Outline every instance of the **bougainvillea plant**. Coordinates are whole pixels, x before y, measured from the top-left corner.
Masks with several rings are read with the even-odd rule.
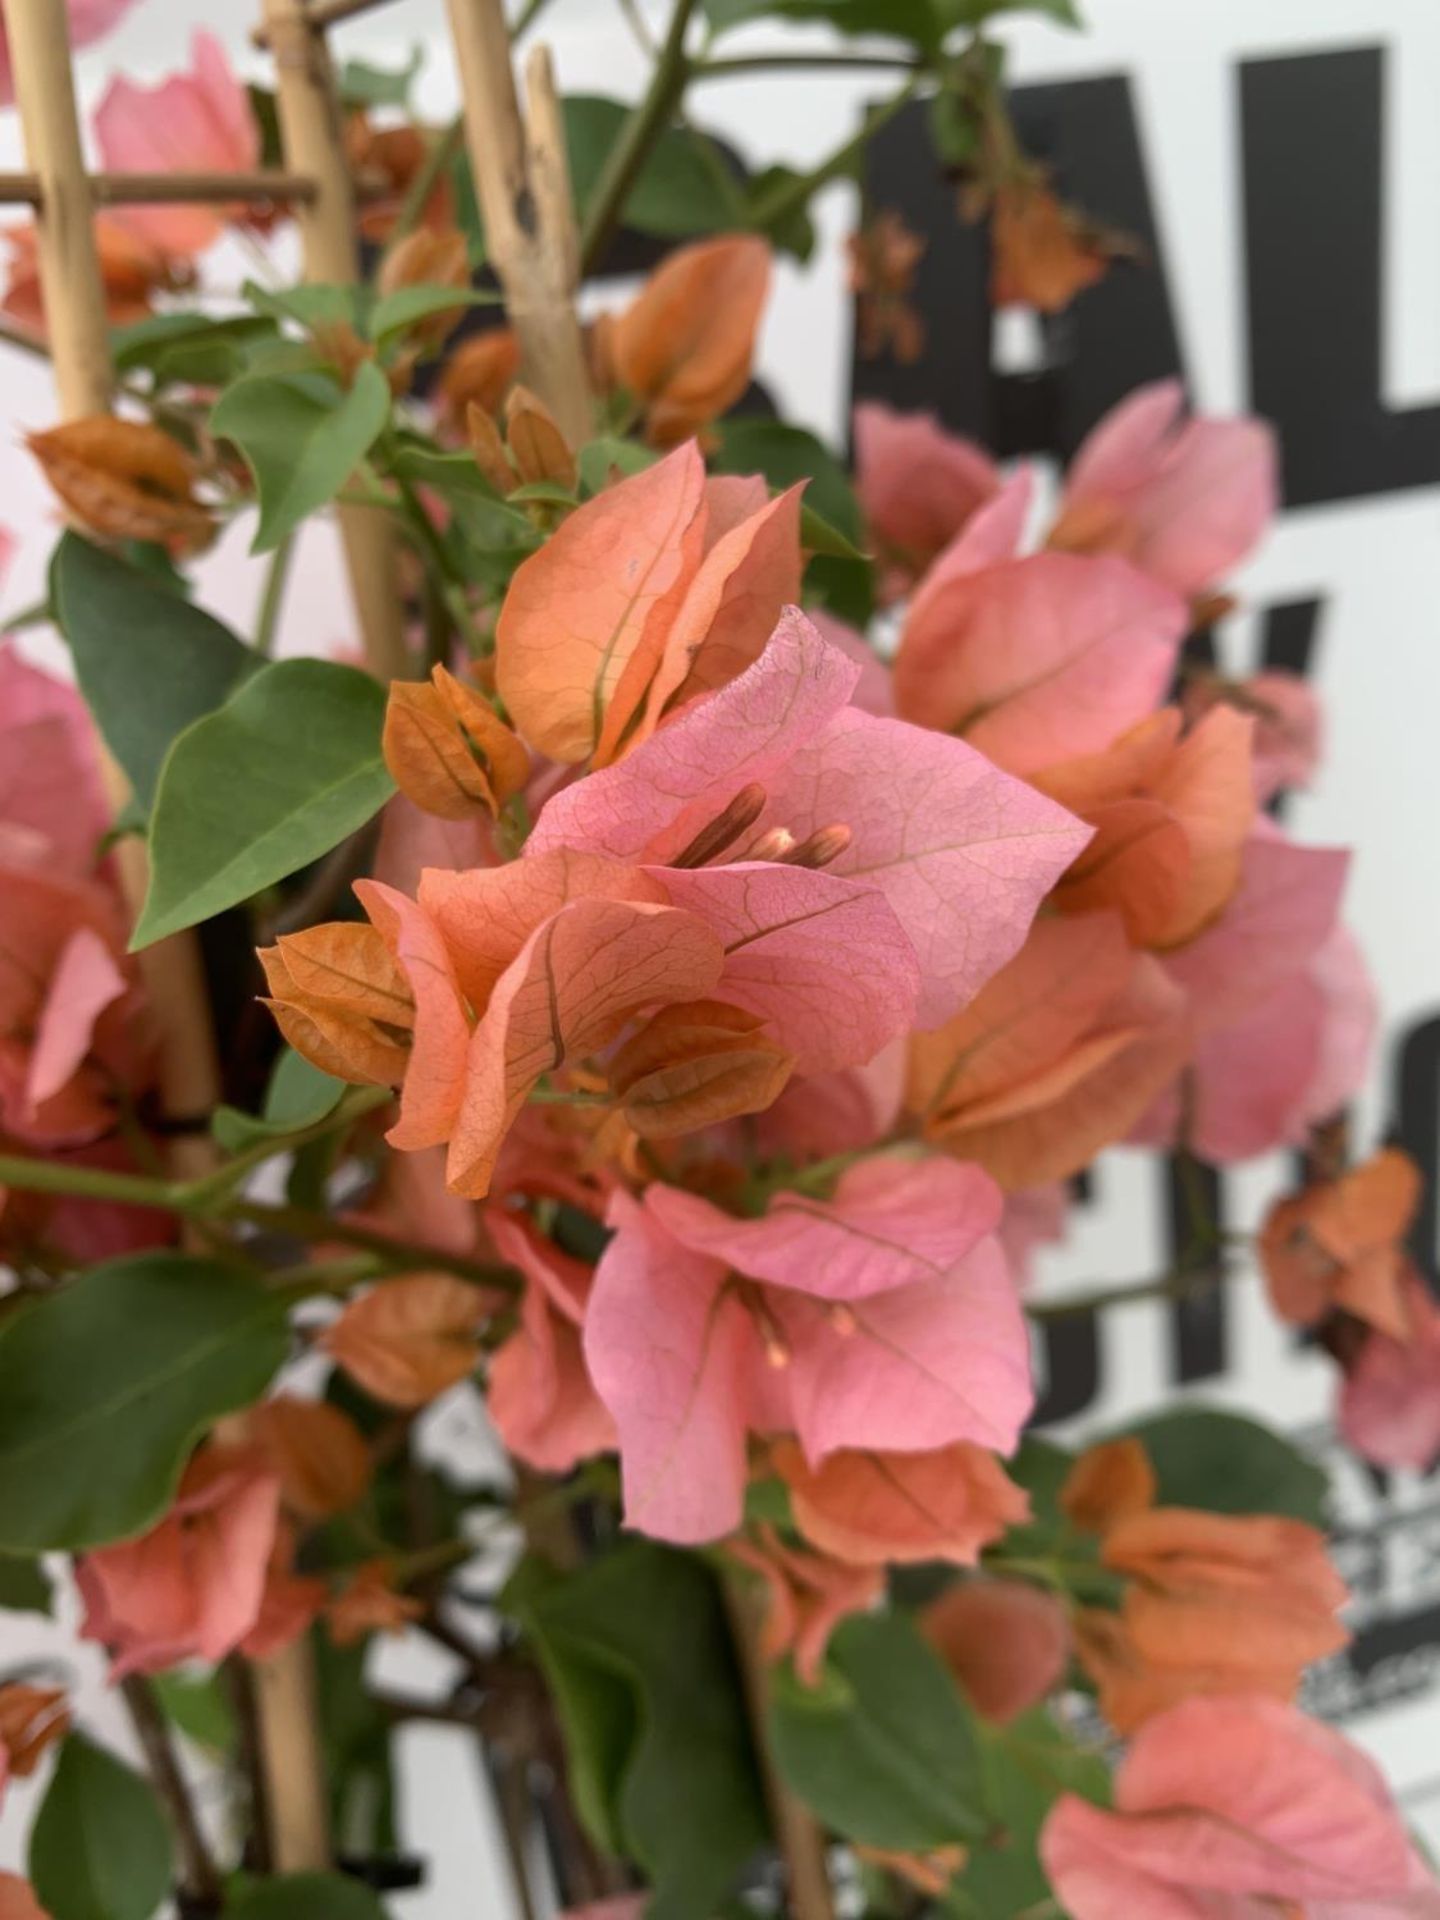
[[[116,411],[36,430],[29,444],[68,521],[28,627],[59,629],[79,688],[39,668],[28,633],[0,657],[0,1457],[0,1605],[62,1611],[103,1655],[139,1731],[140,1772],[76,1722],[69,1669],[0,1671],[0,1779],[50,1767],[22,1878],[0,1876],[5,1920],[143,1920],[166,1907],[268,1920],[371,1920],[414,1874],[392,1820],[391,1734],[413,1717],[472,1728],[489,1754],[525,1914],[539,1835],[562,1903],[607,1920],[949,1915],[976,1920],[1327,1920],[1440,1915],[1440,1890],[1369,1760],[1295,1704],[1306,1668],[1345,1645],[1347,1591],[1326,1557],[1324,1476],[1284,1441],[1240,1417],[1176,1410],[1072,1452],[1030,1433],[1034,1250],[1064,1236],[1071,1182],[1106,1148],[1168,1149],[1190,1169],[1305,1147],[1309,1177],[1269,1213],[1256,1253],[1275,1311],[1336,1356],[1342,1431],[1371,1462],[1424,1467],[1440,1452],[1440,1313],[1404,1251],[1418,1179],[1395,1149],[1349,1152],[1337,1119],[1367,1070],[1372,994],[1342,916],[1346,853],[1291,839],[1270,804],[1314,772],[1321,716],[1297,680],[1228,680],[1188,652],[1275,509],[1275,449],[1263,423],[1190,414],[1177,385],[1142,386],[1095,429],[1049,494],[924,415],[856,409],[853,470],[749,390],[775,251],[809,252],[811,195],[858,162],[860,138],[809,172],[747,170],[681,111],[688,85],[768,58],[725,56],[728,29],[763,14],[885,34],[904,81],[869,124],[923,99],[964,220],[988,223],[995,302],[1061,309],[1128,248],[1059,198],[1009,128],[992,1],[680,0],[640,104],[566,103],[570,169],[588,264],[622,226],[656,263],[635,293],[587,301],[588,432],[567,436],[499,312],[459,132],[411,123],[402,77],[348,69],[346,138],[371,276],[360,286],[282,282],[287,216],[274,205],[114,208],[96,222],[121,392]],[[335,509],[362,508],[397,549],[407,669],[385,686],[352,655],[271,658],[296,534]],[[274,113],[200,34],[188,69],[153,90],[115,79],[93,119],[100,159],[115,169],[253,170],[273,151]],[[175,1114],[157,1100],[173,1009],[147,990],[143,956],[198,927],[225,1087],[214,1110]],[[318,1858],[275,1875],[289,1803],[257,1749],[272,1675],[288,1658],[324,1768]],[[850,246],[860,351],[913,358],[918,238],[875,206]],[[235,519],[272,558],[254,630],[200,610],[186,568]],[[429,1636],[452,1661],[445,1690],[397,1694],[369,1659],[384,1635]],[[32,234],[13,229],[6,312],[41,352],[47,324]],[[1220,1237],[1200,1213],[1178,1270],[1107,1299],[1214,1286]],[[265,277],[219,302],[209,249],[235,230]],[[444,1405],[482,1419],[499,1442],[488,1468],[441,1438]],[[149,890],[132,916],[119,876],[143,848]],[[125,8],[72,5],[78,32],[102,31]]]

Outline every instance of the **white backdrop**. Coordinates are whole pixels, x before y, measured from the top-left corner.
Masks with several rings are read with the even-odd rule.
[[[1241,57],[1349,46],[1386,47],[1383,401],[1398,408],[1440,401],[1440,115],[1440,6],[1421,0],[1082,0],[1091,31],[1075,36],[1027,22],[1007,31],[1020,81],[1123,72],[1131,78],[1188,370],[1199,406],[1218,412],[1246,403],[1235,65]],[[1434,824],[1440,793],[1435,720],[1440,711],[1440,486],[1288,513],[1237,585],[1256,603],[1325,598],[1317,679],[1331,716],[1330,750],[1316,790],[1295,804],[1289,823],[1302,838],[1356,846],[1349,912],[1373,962],[1390,1035],[1440,1007],[1440,930]],[[808,267],[781,263],[757,369],[788,415],[839,443],[847,410],[849,347],[842,240],[854,222],[854,190],[837,184],[819,202],[821,244]],[[431,1887],[393,1903],[403,1920],[450,1920],[512,1911],[485,1816],[476,1821],[477,1783],[469,1741],[445,1728],[420,1728],[402,1738],[404,1824],[409,1845],[435,1858]],[[811,163],[851,131],[861,103],[884,91],[883,75],[833,74],[717,81],[695,98],[694,117],[764,162]],[[1231,1285],[1234,1365],[1197,1393],[1299,1430],[1324,1427],[1332,1387],[1329,1361],[1294,1349],[1244,1276]],[[1440,1602],[1440,1527],[1426,1483],[1403,1480],[1384,1497],[1354,1469],[1340,1473],[1341,1518],[1355,1533],[1347,1552],[1383,1562],[1378,1611],[1409,1614]],[[1163,1260],[1155,1170],[1139,1156],[1111,1155],[1070,1248],[1051,1263],[1047,1286],[1151,1274]],[[22,356],[0,350],[0,519],[21,536],[21,554],[0,605],[13,610],[37,598],[54,524],[19,437],[54,418],[45,370]],[[249,47],[250,0],[141,0],[129,22],[80,62],[85,98],[93,102],[111,65],[151,77],[180,64],[192,27],[219,32],[240,69],[262,78],[265,61]],[[631,96],[643,67],[613,0],[554,0],[545,22],[566,89]],[[1440,1840],[1440,1695],[1433,1691],[1347,1722],[1384,1759],[1419,1824]],[[1110,1315],[1103,1330],[1103,1391],[1085,1418],[1093,1426],[1172,1397],[1165,1313],[1145,1305]],[[418,41],[430,49],[418,92],[422,109],[441,118],[456,105],[438,0],[404,0],[336,34],[337,51],[399,65]],[[308,532],[282,625],[282,648],[347,642],[353,626],[331,536],[325,528]],[[259,576],[237,528],[203,567],[203,600],[243,628],[259,596]],[[1236,1184],[1237,1225],[1251,1224],[1286,1175],[1280,1163],[1251,1170]],[[0,1856],[16,1860],[31,1794],[14,1789],[0,1828]],[[461,1398],[437,1411],[437,1423],[456,1443],[479,1444],[475,1410]],[[1440,1648],[1421,1643],[1394,1675],[1397,1688],[1440,1675]],[[1356,1123],[1366,1138],[1386,1120],[1387,1054]],[[1223,635],[1228,662],[1243,667],[1256,638],[1242,613]],[[14,113],[0,110],[0,168],[20,160]],[[247,262],[217,254],[216,276],[238,285]],[[416,1674],[421,1653],[401,1647],[382,1656]],[[759,29],[734,43],[738,52],[777,38]],[[790,48],[820,40],[795,31]]]

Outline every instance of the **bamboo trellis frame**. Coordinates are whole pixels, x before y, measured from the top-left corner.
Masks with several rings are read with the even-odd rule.
[[[325,27],[389,4],[391,0],[260,0],[262,18],[251,39],[275,55],[284,166],[237,174],[150,175],[87,174],[81,144],[65,0],[2,0],[30,172],[0,174],[0,201],[35,207],[41,287],[61,409],[67,419],[108,411],[115,385],[93,218],[96,208],[127,204],[227,204],[251,198],[289,202],[300,221],[308,280],[350,284],[359,278],[355,188],[344,154],[340,106],[325,38]],[[461,89],[464,127],[490,252],[520,349],[524,377],[575,446],[593,432],[593,410],[575,298],[581,270],[559,101],[547,49],[538,46],[526,62],[526,107],[519,100],[502,0],[446,0]],[[253,1666],[254,1739],[262,1783],[266,1864],[278,1873],[328,1867],[331,1849],[311,1657],[303,1639],[282,1656]],[[185,1130],[217,1104],[221,1089],[205,980],[196,937],[188,931],[145,950],[140,961],[161,1033],[160,1092],[164,1116],[181,1124],[169,1144],[176,1174],[192,1175],[213,1165],[209,1134]],[[347,565],[370,670],[384,680],[410,672],[389,527],[374,509],[339,508]],[[766,1777],[794,1920],[831,1920],[833,1908],[820,1829],[771,1768]],[[736,1617],[748,1694],[758,1718],[766,1687],[753,1621]],[[133,911],[138,912],[148,884],[144,849],[131,837],[120,842],[121,880]],[[116,810],[126,798],[124,777],[112,762],[107,770]]]
[[[35,207],[39,272],[61,413],[70,419],[108,412],[115,391],[103,285],[92,220],[98,206],[150,202],[229,203],[252,194],[291,201],[298,209],[309,279],[352,283],[359,273],[354,191],[344,153],[340,110],[324,35],[325,24],[384,2],[374,0],[262,0],[263,20],[255,38],[274,52],[286,169],[245,175],[90,176],[84,163],[65,0],[3,0],[29,172],[0,176],[0,200]],[[578,321],[551,311],[550,295],[561,290],[554,263],[563,263],[572,289],[576,251],[549,67],[537,70],[536,126],[528,146],[520,121],[500,0],[453,9],[469,46],[460,70],[477,168],[498,164],[484,124],[498,98],[510,132],[507,153],[520,155],[518,182],[480,179],[485,207],[510,208],[533,168],[546,210],[544,298],[516,318],[533,386],[580,438],[583,371]],[[331,1852],[310,1655],[303,1641],[286,1654],[254,1667],[254,1697],[270,1865],[279,1872],[329,1866]],[[159,1088],[174,1172],[188,1177],[213,1165],[209,1137],[193,1128],[220,1100],[220,1078],[199,943],[189,931],[146,949],[140,960],[160,1041]],[[342,534],[368,665],[385,680],[410,670],[388,527],[374,510],[341,509]],[[149,877],[141,843],[127,837],[120,847],[121,881],[133,912],[139,912]],[[123,774],[111,761],[106,774],[117,811],[127,797]],[[485,72],[487,60],[503,66],[503,74]]]

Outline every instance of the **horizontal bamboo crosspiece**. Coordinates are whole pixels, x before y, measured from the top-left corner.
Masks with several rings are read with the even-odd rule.
[[[312,30],[319,31],[391,4],[393,0],[309,0],[304,9],[305,22]],[[256,28],[252,34],[252,43],[259,47],[267,47],[272,43],[268,21]]]
[[[317,184],[312,177],[276,169],[258,169],[254,171],[177,173],[101,173],[88,176],[88,194],[93,205],[102,208],[132,205],[200,204],[263,201],[307,204],[316,198]],[[43,203],[42,176],[33,172],[0,172],[0,204],[23,204],[39,208]]]

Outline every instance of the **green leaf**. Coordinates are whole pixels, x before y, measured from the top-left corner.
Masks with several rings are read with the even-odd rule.
[[[383,372],[368,360],[357,368],[350,390],[342,392],[328,377],[313,373],[247,375],[223,392],[211,415],[213,432],[235,443],[254,476],[261,513],[252,551],[271,551],[306,517],[328,504],[345,485],[388,422],[392,398]]]
[[[389,462],[389,469],[397,476],[439,492],[450,502],[478,499],[503,506],[500,496],[468,452],[445,453],[423,441],[397,436],[399,442]],[[516,514],[513,518],[529,527],[523,515]]]
[[[256,1401],[285,1357],[287,1334],[283,1302],[214,1261],[159,1251],[104,1264],[14,1314],[0,1329],[0,1551],[19,1554],[88,1547],[141,1532],[163,1515],[195,1441],[217,1418]]]
[[[1015,1457],[1005,1465],[1010,1477],[1030,1495],[1031,1519],[1020,1527],[1008,1530],[1002,1546],[1007,1554],[1021,1557],[1048,1552],[1058,1534],[1070,1532],[1059,1506],[1059,1496],[1076,1458],[1070,1451],[1042,1437],[1026,1433]]]
[[[151,1675],[149,1684],[167,1718],[189,1739],[198,1746],[214,1754],[228,1754],[233,1750],[237,1735],[236,1717],[220,1669],[204,1675],[171,1671]]]
[[[862,522],[854,490],[841,462],[817,437],[806,430],[775,419],[732,418],[719,424],[720,446],[713,463],[716,471],[734,474],[761,473],[776,491],[807,479],[806,503],[852,544],[861,538]]]
[[[390,463],[396,475],[434,490],[444,497],[471,540],[494,549],[519,547],[529,552],[541,539],[527,516],[501,499],[469,454],[446,454],[416,445],[405,445]]]
[[[338,89],[343,102],[360,106],[379,106],[408,107],[414,82],[424,62],[424,48],[417,44],[412,49],[409,61],[404,68],[392,69],[381,68],[362,60],[352,59],[345,62],[340,71]]]
[[[572,508],[578,503],[573,492],[557,482],[549,480],[538,480],[517,486],[507,498],[512,502],[530,503],[535,502]]]
[[[800,518],[800,543],[815,555],[862,562],[866,558],[855,544],[812,509],[802,503]]]
[[[655,1888],[646,1920],[693,1920],[712,1911],[768,1830],[739,1698],[724,1613],[713,1579],[698,1559],[648,1542],[631,1541],[572,1575],[558,1577],[528,1563],[506,1593],[506,1606],[518,1614],[546,1671],[561,1716],[582,1816],[600,1845],[626,1852],[640,1864]]]
[[[808,209],[808,194],[778,214],[770,214],[765,210],[774,203],[783,188],[790,200],[790,190],[805,177],[796,169],[782,165],[774,165],[751,177],[746,205],[744,225],[765,233],[775,247],[790,253],[803,264],[811,260],[816,242],[816,230]]]
[[[582,493],[589,497],[603,491],[610,481],[612,469],[618,470],[623,477],[643,470],[654,463],[655,452],[635,442],[611,436],[604,436],[588,443],[580,449],[577,460]]]
[[[928,0],[704,0],[704,11],[717,32],[760,18],[792,22],[820,22],[845,35],[878,34],[909,41],[926,50],[935,48],[942,32],[939,16]]]
[[[1123,1579],[1101,1565],[1099,1538],[1073,1529],[1059,1507],[1059,1496],[1075,1459],[1071,1452],[1043,1438],[1026,1434],[1018,1453],[1007,1465],[1007,1472],[1030,1495],[1031,1519],[1008,1530],[989,1560],[999,1574],[1012,1563],[1023,1572],[1042,1572],[1051,1581],[1059,1583],[1073,1599],[1092,1605],[1117,1605],[1123,1589]]]
[[[652,237],[676,239],[728,230],[741,224],[746,185],[723,150],[705,135],[689,128],[669,128],[659,136],[627,199],[623,224]],[[581,214],[591,200],[607,158],[631,110],[620,102],[599,96],[575,95],[564,98],[563,111],[573,193]]]
[[[442,454],[415,444],[405,444],[390,463],[395,474],[437,491],[451,508],[453,520],[444,537],[457,566],[470,578],[482,581],[500,598],[517,565],[541,544],[541,534],[521,510],[500,499],[468,454]]]
[[[233,906],[319,857],[370,819],[394,790],[380,750],[386,694],[366,673],[338,664],[308,659],[278,662],[251,676],[218,711],[197,721],[176,740],[162,771],[153,808],[150,836],[150,890],[131,944],[136,949]]]
[[[1071,1792],[1102,1806],[1109,1800],[1110,1772],[1102,1754],[1079,1745],[1043,1708],[1034,1709],[1000,1728],[977,1718],[974,1725],[981,1752],[984,1801],[992,1828],[983,1845],[976,1847],[946,1904],[947,1911],[988,1920],[1011,1920],[1046,1901],[1050,1888],[1038,1860],[1038,1835],[1051,1806],[1062,1793]]]
[[[947,167],[956,168],[968,166],[976,159],[981,143],[982,121],[973,101],[953,90],[943,89],[930,100],[928,111],[931,138],[936,154]]]
[[[777,1477],[764,1478],[752,1478],[745,1488],[744,1511],[746,1522],[753,1525],[766,1524],[785,1529],[794,1529],[794,1517],[789,1488],[786,1483]]]
[[[143,809],[150,806],[163,761],[177,733],[221,704],[238,680],[252,669],[255,657],[223,624],[172,590],[73,532],[64,535],[51,564],[50,593],[57,623],[71,648],[80,689],[109,748],[125,772]]]
[[[1015,13],[1037,14],[1048,18],[1059,25],[1074,29],[1082,28],[1084,23],[1074,0],[932,0],[943,29],[956,26],[980,27],[995,15]]]
[[[33,1612],[48,1615],[51,1611],[53,1598],[49,1580],[35,1559],[0,1555],[0,1609],[19,1612]]]
[[[378,299],[370,317],[370,334],[376,345],[383,348],[419,322],[439,313],[497,304],[501,296],[487,290],[418,284],[400,288]]]
[[[291,320],[308,331],[318,327],[345,324],[360,332],[372,297],[371,289],[347,284],[311,283],[280,289],[270,288],[248,280],[241,291],[257,312],[278,320]]]
[[[831,537],[825,550],[806,569],[806,589],[840,617],[864,626],[873,606],[872,568],[859,551],[864,534],[862,519],[851,481],[839,459],[810,432],[774,419],[734,418],[719,423],[720,447],[712,463],[715,471],[744,474],[760,472],[776,491],[805,478],[808,482],[803,507],[815,518],[806,524],[814,531],[821,521]],[[832,552],[839,542],[849,542],[849,556]]]
[[[112,334],[111,339],[117,372],[150,371],[157,386],[178,384],[220,387],[244,374],[256,348],[277,338],[272,317],[256,314],[240,314],[221,319],[190,314],[154,315]]]
[[[855,1842],[885,1849],[922,1852],[957,1842],[972,1842],[985,1831],[979,1755],[971,1715],[949,1674],[907,1617],[894,1612],[850,1618],[831,1639],[824,1684],[811,1689],[786,1668],[778,1674],[769,1723],[774,1757],[786,1781],[826,1824]]]
[[[375,1894],[355,1879],[328,1873],[304,1873],[262,1880],[226,1903],[224,1920],[385,1920],[385,1911]]]
[[[1213,1408],[1186,1406],[1135,1423],[1121,1430],[1141,1440],[1157,1473],[1159,1503],[1229,1514],[1275,1514],[1297,1519],[1322,1528],[1327,1525],[1328,1477],[1322,1468],[1290,1443],[1255,1421]]]
[[[318,1123],[332,1113],[346,1091],[345,1083],[321,1071],[288,1046],[278,1057],[269,1082],[261,1114],[257,1116],[223,1105],[212,1115],[212,1133],[227,1153],[238,1153],[266,1141],[283,1137]]]
[[[30,1836],[28,1871],[38,1899],[51,1920],[150,1920],[171,1891],[172,1853],[167,1822],[149,1783],[104,1750],[75,1734],[66,1740]]]

